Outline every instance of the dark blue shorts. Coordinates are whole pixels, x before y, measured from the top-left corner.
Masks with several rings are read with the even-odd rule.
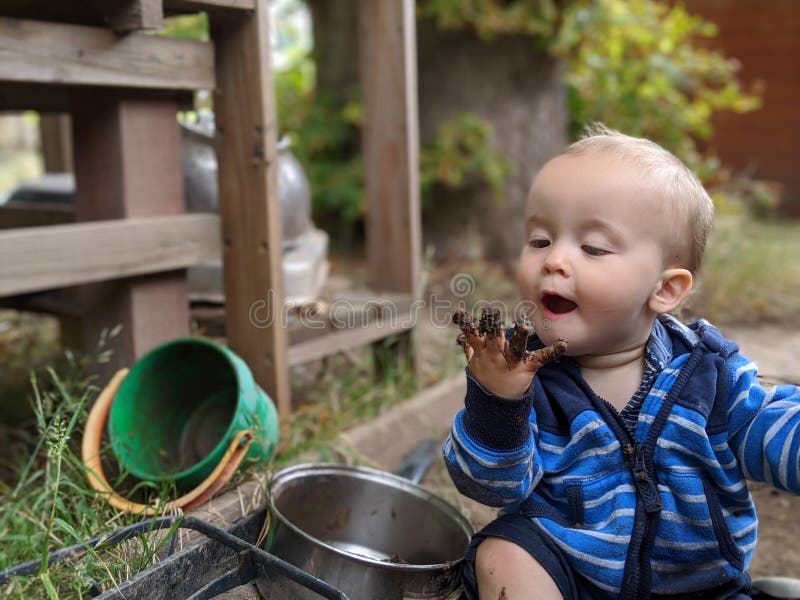
[[[465,555],[462,565],[461,576],[463,596],[469,600],[478,600],[478,591],[475,570],[475,561],[478,545],[488,537],[495,537],[507,540],[521,547],[534,557],[553,579],[565,600],[591,600],[597,597],[599,590],[587,580],[572,570],[565,555],[556,544],[540,531],[529,519],[518,514],[509,514],[501,516],[474,535]],[[714,589],[695,593],[665,596],[661,595],[651,595],[652,600],[750,600],[750,577],[745,573],[737,579]]]

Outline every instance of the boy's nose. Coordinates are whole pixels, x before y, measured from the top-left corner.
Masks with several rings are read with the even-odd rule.
[[[551,250],[547,255],[543,267],[544,272],[550,274],[559,274],[565,276],[569,275],[568,261],[563,249],[558,246],[554,245]]]

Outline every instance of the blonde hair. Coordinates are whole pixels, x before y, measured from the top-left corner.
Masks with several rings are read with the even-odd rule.
[[[667,214],[672,221],[683,226],[674,230],[673,240],[670,249],[690,272],[696,273],[701,264],[708,236],[712,227],[714,208],[712,200],[695,174],[678,158],[657,144],[647,139],[632,137],[611,129],[599,123],[588,126],[584,137],[569,146],[561,155],[579,155],[595,152],[606,152],[641,169],[641,173],[666,202]]]

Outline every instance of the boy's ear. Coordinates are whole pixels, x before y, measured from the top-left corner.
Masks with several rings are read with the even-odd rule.
[[[651,295],[648,302],[648,306],[657,314],[669,313],[679,306],[692,289],[693,278],[691,272],[685,269],[677,268],[672,268],[664,271],[658,286]]]

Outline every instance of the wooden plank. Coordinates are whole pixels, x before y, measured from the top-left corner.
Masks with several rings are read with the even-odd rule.
[[[217,11],[227,11],[231,12],[242,11],[252,11],[256,9],[256,0],[164,0],[164,10],[171,12],[198,12],[203,11],[213,13]]]
[[[106,86],[167,89],[209,89],[214,87],[213,56],[213,45],[206,42],[168,38],[136,33],[121,37],[106,29],[74,25],[60,24],[0,17],[0,80],[15,82]]]
[[[0,232],[0,295],[13,295],[100,281],[179,269],[219,256],[221,249],[218,217],[210,214],[187,215],[114,220],[16,229]]]
[[[280,416],[285,416],[291,411],[286,333],[278,317],[283,301],[281,226],[277,190],[277,128],[270,56],[268,4],[266,0],[257,0],[254,11],[223,22],[212,20],[212,38],[216,45],[216,74],[215,105],[219,185],[219,198],[223,235],[226,304],[228,344],[247,362],[256,380],[276,402]],[[261,304],[272,317],[270,324],[262,329],[252,321],[251,313]]]
[[[68,114],[45,113],[40,115],[40,124],[39,124],[42,154],[44,162],[45,173],[56,173],[73,172],[71,125]]]
[[[363,142],[365,163],[367,211],[366,237],[369,283],[374,289],[418,294],[421,265],[421,232],[418,171],[418,122],[416,76],[416,50],[413,0],[361,0],[359,7],[360,70],[364,104]]]
[[[299,364],[324,357],[332,354],[361,346],[395,335],[406,332],[414,326],[413,313],[409,312],[396,320],[372,322],[363,327],[351,329],[343,329],[291,346],[289,350],[289,364],[293,366]]]

